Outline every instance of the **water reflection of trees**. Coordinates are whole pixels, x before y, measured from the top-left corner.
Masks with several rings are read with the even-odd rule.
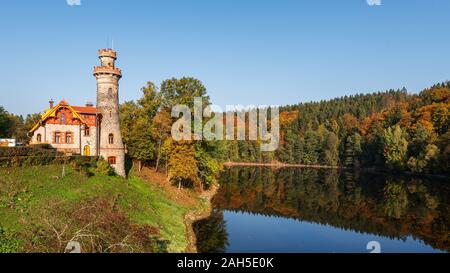
[[[422,240],[435,248],[450,251],[449,238],[449,200],[450,186],[444,181],[429,181],[422,179],[406,177],[396,177],[364,173],[342,172],[335,170],[297,169],[287,169],[273,170],[266,168],[228,168],[221,175],[221,188],[213,201],[217,208],[235,211],[243,211],[249,213],[292,218],[300,220],[330,225],[344,229],[390,237],[404,239],[408,236]],[[219,222],[224,216],[215,219],[220,236],[216,237],[226,241],[226,232],[223,228],[224,224]]]
[[[226,229],[226,224],[224,218],[223,211],[215,209],[209,218],[194,223],[194,232],[196,233],[197,241],[197,248],[200,253],[224,253],[228,244],[228,235]]]

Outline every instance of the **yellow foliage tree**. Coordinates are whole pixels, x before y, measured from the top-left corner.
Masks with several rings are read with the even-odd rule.
[[[198,168],[197,161],[195,158],[195,150],[192,144],[187,142],[177,142],[179,143],[174,143],[170,154],[168,162],[169,172],[169,180],[174,183],[178,183],[180,188],[184,183],[192,183],[196,186],[198,186],[200,182],[198,178]]]

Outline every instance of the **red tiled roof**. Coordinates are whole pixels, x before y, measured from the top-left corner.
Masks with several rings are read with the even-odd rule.
[[[73,109],[77,112],[81,114],[97,114],[98,112],[97,108],[96,107],[86,106],[72,106]]]

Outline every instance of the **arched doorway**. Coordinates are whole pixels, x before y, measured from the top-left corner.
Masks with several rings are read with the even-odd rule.
[[[84,145],[83,154],[85,156],[89,156],[91,155],[90,150],[90,146],[86,145],[85,147]]]

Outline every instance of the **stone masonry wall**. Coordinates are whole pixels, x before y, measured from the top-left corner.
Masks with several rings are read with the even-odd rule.
[[[107,160],[113,156],[115,159],[115,164],[112,164],[118,175],[125,176],[125,151],[120,130],[118,93],[120,76],[113,73],[100,73],[95,74],[97,81],[97,108],[101,115],[100,128],[100,155]],[[108,64],[114,59],[103,59],[102,64]],[[114,142],[110,143],[110,136],[111,134]]]

